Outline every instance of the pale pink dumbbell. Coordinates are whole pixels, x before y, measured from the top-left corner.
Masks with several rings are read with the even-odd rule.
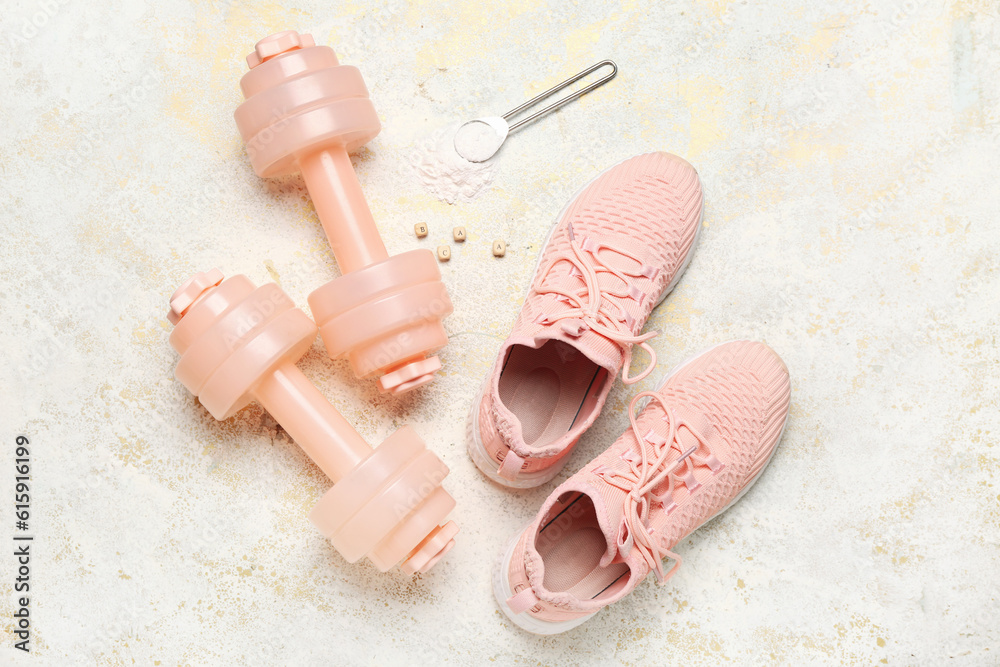
[[[171,297],[168,319],[176,326],[170,336],[171,344],[181,355],[175,375],[216,419],[225,420],[254,400],[263,405],[334,484],[310,513],[310,519],[350,563],[366,555],[381,572],[398,563],[405,573],[426,572],[453,546],[458,527],[451,521],[441,524],[456,503],[440,485],[449,470],[408,425],[398,430],[374,450],[294,365],[313,343],[317,332],[315,324],[273,282],[258,288],[243,274],[225,280],[217,268],[190,278]]]
[[[340,65],[331,47],[316,46],[312,37],[288,30],[262,39],[247,59],[250,70],[239,82],[246,100],[234,114],[256,174],[264,178],[301,172],[343,275],[314,291],[307,299],[331,359],[347,356],[357,377],[379,374],[382,392],[401,393],[431,381],[441,362],[432,353],[447,344],[447,335],[440,321],[453,310],[434,256],[429,250],[416,250],[389,257],[366,202],[348,154],[378,135],[381,126],[358,68]]]

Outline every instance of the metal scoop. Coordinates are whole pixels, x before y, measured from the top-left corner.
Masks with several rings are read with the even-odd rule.
[[[617,66],[612,60],[605,60],[595,64],[506,113],[501,117],[485,117],[465,122],[457,131],[454,140],[454,146],[459,155],[468,161],[478,163],[488,160],[497,153],[510,133],[550,112],[555,110],[589,92],[609,81],[617,75]],[[511,125],[508,122],[511,118],[536,105],[543,100],[605,66],[611,66],[611,72],[593,83],[563,98]]]

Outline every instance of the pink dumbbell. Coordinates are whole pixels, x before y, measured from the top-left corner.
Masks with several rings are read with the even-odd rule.
[[[451,521],[441,524],[456,503],[440,485],[449,470],[429,449],[409,426],[402,427],[373,450],[295,365],[312,344],[317,332],[315,324],[273,282],[258,288],[242,274],[225,280],[217,268],[190,278],[171,297],[168,319],[176,326],[170,336],[171,344],[181,355],[175,375],[216,419],[225,420],[254,400],[262,404],[334,484],[310,513],[310,518],[350,563],[367,555],[378,569],[384,572],[398,562],[405,573],[426,572],[453,546],[458,527]]]
[[[314,291],[307,299],[331,358],[348,357],[356,377],[379,374],[382,392],[401,393],[431,381],[441,362],[431,354],[448,343],[441,320],[453,310],[434,257],[430,250],[416,250],[389,257],[366,202],[348,154],[378,135],[381,126],[358,68],[340,65],[331,47],[316,46],[312,37],[288,30],[262,39],[247,59],[250,70],[239,83],[246,99],[234,114],[256,174],[264,178],[301,172],[343,275]]]

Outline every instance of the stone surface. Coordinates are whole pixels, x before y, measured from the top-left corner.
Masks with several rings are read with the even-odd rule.
[[[1,14],[2,244],[0,408],[7,448],[0,486],[6,534],[11,534],[13,438],[23,432],[32,439],[34,554],[31,608],[36,654],[54,664],[276,664],[578,664],[844,664],[996,664],[1000,657],[1000,451],[997,445],[1000,146],[1000,22],[992,0],[890,2],[511,2],[163,2],[81,3],[11,0]],[[743,337],[764,340],[783,356],[793,375],[793,408],[784,441],[759,484],[732,510],[679,545],[684,567],[665,588],[649,583],[569,635],[538,639],[513,628],[492,601],[489,567],[506,539],[530,518],[552,486],[515,494],[486,482],[465,455],[463,436],[467,408],[518,308],[551,220],[578,186],[622,158],[650,150],[676,151],[698,167],[706,188],[705,231],[687,274],[650,322],[663,371],[712,343]],[[429,573],[415,578],[345,563],[305,518],[329,483],[258,406],[217,424],[171,375],[178,358],[168,345],[167,299],[188,276],[212,268],[278,282],[296,302],[338,273],[300,178],[263,181],[253,174],[233,121],[245,56],[260,38],[286,28],[308,33],[362,70],[385,129],[354,161],[390,253],[416,248],[414,222],[467,227],[470,241],[442,269],[455,306],[436,382],[397,400],[352,377],[345,362],[330,363],[318,340],[300,367],[372,443],[409,422],[453,470],[445,485],[457,499],[458,545]],[[443,203],[427,193],[412,169],[420,143],[444,126],[503,111],[606,56],[621,67],[615,81],[511,136],[498,154],[493,186],[472,202]],[[582,441],[559,482],[625,429],[628,397],[656,383],[659,372],[633,388],[616,387],[598,423]],[[4,662],[12,660],[10,595],[1,604]],[[504,262],[486,261],[497,237],[508,243]],[[13,580],[13,558],[0,557],[4,583]]]

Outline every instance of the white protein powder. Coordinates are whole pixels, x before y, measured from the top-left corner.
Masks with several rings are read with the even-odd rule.
[[[502,145],[504,138],[498,133],[496,128],[482,121],[474,120],[460,126],[455,137],[454,144],[458,154],[468,160],[475,162],[482,162],[492,157]]]

